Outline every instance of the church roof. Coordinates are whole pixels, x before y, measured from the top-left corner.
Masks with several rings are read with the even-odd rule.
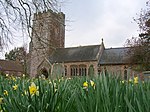
[[[127,53],[127,52],[129,48],[125,47],[122,47],[118,48],[113,48],[105,49],[101,57],[100,58],[98,65],[99,63],[99,65],[108,64],[113,64],[111,65],[116,64],[127,64],[128,63],[127,58],[128,58]]]
[[[23,67],[19,62],[10,60],[0,60],[0,71],[12,71],[19,72],[23,72]]]
[[[86,61],[95,61],[97,60],[97,56],[100,48],[100,45],[94,45],[90,46],[81,46],[77,47],[65,48],[57,48],[50,57],[50,62],[53,63],[68,62],[78,62],[83,61],[81,62]]]

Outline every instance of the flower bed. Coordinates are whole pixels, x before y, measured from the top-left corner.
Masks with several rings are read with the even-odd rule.
[[[136,78],[132,80],[127,81],[123,81],[118,78],[114,77],[106,77],[103,75],[99,76],[93,77],[80,77],[68,78],[64,79],[62,78],[53,80],[49,79],[41,79],[43,78],[36,79],[30,79],[23,77],[22,78],[7,76],[0,76],[0,110],[8,112],[149,112],[150,108],[150,82],[141,82]]]

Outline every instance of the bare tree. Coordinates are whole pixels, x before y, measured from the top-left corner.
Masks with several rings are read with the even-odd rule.
[[[126,60],[129,62],[133,65],[137,65],[132,67],[136,70],[142,71],[145,70],[150,70],[150,48],[148,44],[147,43],[144,38],[138,38],[140,37],[134,38],[134,37],[131,39],[127,39],[126,44],[127,47],[129,47],[129,50],[127,51],[127,55],[130,55],[127,57],[130,57]]]
[[[150,70],[150,0],[146,2],[147,8],[148,9],[145,9],[141,10],[141,12],[138,18],[134,19],[135,21],[139,26],[139,28],[141,32],[139,35],[140,36],[135,38],[129,39],[127,39],[126,44],[126,46],[130,47],[130,48],[127,53],[128,54],[130,58],[129,59],[130,63],[134,64],[138,64],[139,65],[137,69],[138,70]]]
[[[31,43],[32,41],[31,31],[33,30],[32,27],[32,21],[34,13],[39,13],[37,12],[45,11],[50,9],[54,11],[58,12],[59,2],[56,0],[0,0],[0,45],[1,49],[5,46],[12,42],[14,36],[13,31],[18,29],[19,27],[22,31],[22,33],[27,33],[30,38],[31,38]]]

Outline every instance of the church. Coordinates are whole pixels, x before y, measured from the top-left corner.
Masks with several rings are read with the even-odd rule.
[[[122,78],[126,79],[130,76],[127,75],[133,74],[137,74],[132,71],[127,60],[127,53],[126,53],[129,48],[124,47],[116,48],[107,48],[106,49],[102,38],[99,45],[94,45],[82,46],[65,48],[65,14],[61,12],[54,12],[51,10],[47,10],[49,11],[45,11],[34,14],[33,24],[32,35],[32,39],[30,43],[29,54],[30,54],[29,69],[29,73],[31,77],[35,77],[43,73],[46,77],[57,74],[68,77],[75,76],[80,76],[97,75],[99,74],[108,72],[112,74],[119,74]]]

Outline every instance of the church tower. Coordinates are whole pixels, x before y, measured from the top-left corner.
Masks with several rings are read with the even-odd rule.
[[[30,55],[30,72],[30,76],[36,76],[37,74],[37,68],[39,65],[44,59],[49,57],[56,48],[64,48],[65,38],[65,16],[62,12],[58,12],[58,13],[51,11],[53,10],[47,10],[49,11],[45,11],[34,14],[33,24],[32,35],[32,39],[31,39],[29,51]]]

